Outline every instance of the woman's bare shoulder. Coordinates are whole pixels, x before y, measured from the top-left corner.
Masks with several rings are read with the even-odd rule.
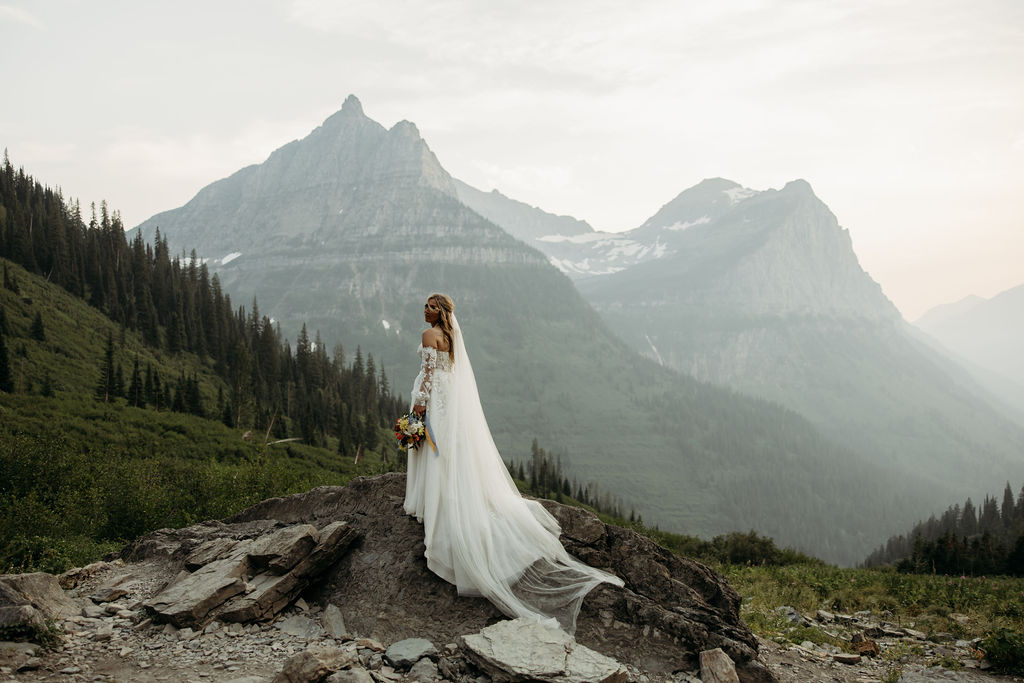
[[[422,334],[421,342],[424,347],[430,347],[437,348],[443,344],[443,336],[438,329],[432,327],[425,330]]]

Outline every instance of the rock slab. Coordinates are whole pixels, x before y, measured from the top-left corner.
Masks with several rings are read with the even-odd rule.
[[[430,641],[423,638],[410,638],[395,643],[388,648],[384,655],[385,660],[398,670],[407,671],[422,658],[427,657],[434,659],[438,658],[438,652],[435,646]]]
[[[570,636],[555,625],[531,619],[521,618],[497,623],[474,634],[463,636],[461,642],[468,658],[497,681],[511,682],[528,681],[546,681],[550,683],[623,683],[627,678],[627,670],[616,661],[579,644]]]
[[[145,604],[163,619],[179,627],[201,626],[215,618],[227,622],[245,623],[270,619],[296,599],[301,591],[337,561],[359,536],[346,522],[334,521],[319,530],[308,524],[294,524],[253,539],[240,540],[217,536],[203,542],[186,555],[183,563],[186,571]],[[141,540],[152,544],[158,532]]]
[[[705,683],[740,683],[733,660],[720,648],[715,648],[700,653],[700,679]]]

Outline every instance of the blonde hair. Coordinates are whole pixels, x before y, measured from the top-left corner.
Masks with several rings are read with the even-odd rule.
[[[428,301],[432,299],[436,302],[440,313],[438,321],[443,336],[447,343],[449,355],[452,362],[454,362],[453,325],[452,320],[455,306],[452,298],[447,295],[438,293],[433,293],[428,296]]]

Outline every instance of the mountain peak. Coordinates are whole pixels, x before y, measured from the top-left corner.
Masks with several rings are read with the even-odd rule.
[[[713,178],[706,178],[689,190],[703,189],[708,190],[723,191],[737,187],[740,187],[740,184],[731,180],[719,177]]]
[[[788,182],[783,188],[782,192],[790,192],[809,195],[814,195],[814,192],[810,184],[805,179],[795,179]]]
[[[736,203],[758,193],[745,188],[738,183],[724,178],[708,178],[682,192],[662,207],[637,230],[661,230],[666,229],[677,232],[694,225],[712,221],[729,210]]]
[[[350,94],[346,99],[343,104],[341,112],[353,115],[365,115],[360,101],[354,94]]]
[[[417,127],[413,122],[406,120],[402,120],[398,122],[388,131],[391,136],[412,139],[420,139],[421,137]]]

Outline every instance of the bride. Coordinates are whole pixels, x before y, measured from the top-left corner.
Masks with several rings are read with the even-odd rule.
[[[585,565],[568,554],[559,541],[560,528],[556,520],[536,501],[523,499],[510,477],[494,443],[484,417],[474,377],[450,296],[432,293],[424,306],[424,317],[430,328],[423,332],[420,349],[421,369],[412,388],[413,411],[426,418],[432,440],[409,451],[405,511],[424,524],[427,565],[435,574],[456,586],[460,595],[485,597],[507,616],[553,618],[571,634],[584,596],[601,582],[624,585],[619,578]]]

